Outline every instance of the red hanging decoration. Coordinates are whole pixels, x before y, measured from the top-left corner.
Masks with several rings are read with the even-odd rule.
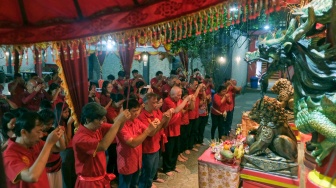
[[[247,20],[247,15],[246,17],[247,12],[246,1],[243,1],[242,5],[243,9],[243,20],[241,21],[246,22]]]
[[[224,20],[224,16],[223,18],[224,14],[224,10],[222,6],[221,5],[220,15],[221,13],[220,18],[220,28],[223,28],[224,26],[224,22],[223,24]],[[223,15],[223,16],[222,17],[222,15]]]
[[[183,38],[186,38],[188,30],[188,28],[187,21],[184,19],[183,18],[184,24],[184,33]]]
[[[265,14],[269,14],[270,13],[269,10],[269,4],[268,0],[265,0]]]

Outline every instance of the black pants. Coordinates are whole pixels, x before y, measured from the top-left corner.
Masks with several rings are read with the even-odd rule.
[[[227,123],[230,128],[231,131],[232,127],[233,129],[232,124],[234,111],[234,107],[232,111],[228,111],[227,118]]]
[[[116,175],[117,177],[119,174],[117,168],[117,153],[116,148],[117,144],[116,143],[112,143],[108,148],[107,150],[109,157],[109,159],[107,165],[107,173],[112,173]]]
[[[199,120],[198,118],[196,119],[191,119],[189,120],[189,124],[191,131],[190,138],[189,136],[188,143],[188,149],[192,149],[194,145],[195,144],[197,143],[198,135]]]
[[[165,145],[165,151],[163,154],[163,172],[166,173],[172,171],[174,171],[176,167],[177,160],[179,153],[179,142],[180,136],[176,136],[174,137],[168,137],[168,141]]]
[[[63,188],[74,188],[75,186],[76,181],[77,177],[75,170],[75,161],[73,148],[66,148],[64,151],[60,152],[60,153],[62,160],[62,169],[61,167],[63,182]]]
[[[228,136],[231,128],[227,123],[227,120],[221,115],[217,115],[211,114],[212,121],[211,134],[211,139],[214,139],[215,137],[215,132],[218,127],[218,136],[219,140],[222,136]],[[227,112],[228,114],[230,113],[228,112]]]
[[[204,135],[205,128],[208,122],[208,116],[200,116],[199,119],[198,133],[197,142],[195,143],[200,144],[202,144],[203,143]]]
[[[188,132],[190,125],[181,125],[180,128],[180,140],[179,149],[179,153],[183,153],[184,151],[188,149],[186,142],[188,139]]]

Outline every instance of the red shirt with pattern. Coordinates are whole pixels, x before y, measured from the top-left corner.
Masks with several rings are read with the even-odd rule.
[[[195,105],[194,109],[189,111],[189,119],[197,119],[199,116],[199,106],[200,100],[198,95],[195,99]],[[195,93],[197,91],[191,90],[193,89],[188,88],[189,95],[191,95]]]
[[[214,96],[212,105],[213,107],[211,109],[211,113],[215,115],[222,115],[217,112],[218,111],[222,113],[225,111],[229,111],[229,104],[233,103],[232,102],[232,99],[230,103],[226,98],[223,103],[221,102],[222,98],[222,96],[221,96],[216,93]],[[228,92],[230,98],[232,98],[232,96]],[[217,110],[214,110],[215,109]]]
[[[138,119],[133,119],[135,120],[131,121],[130,120],[125,122],[123,128],[118,132],[117,137],[117,157],[118,171],[120,174],[127,175],[132,174],[141,169],[142,167],[142,144],[141,144],[134,148],[133,148],[125,143],[132,138],[135,138],[143,133],[147,128],[147,126]]]
[[[173,114],[170,121],[169,121],[168,125],[165,129],[165,133],[167,136],[168,137],[172,137],[179,136],[180,134],[180,127],[182,119],[182,111],[179,112],[174,114]],[[180,98],[176,103],[169,95],[167,98],[165,98],[163,103],[162,110],[165,111],[169,110],[170,108],[174,108],[174,109],[182,103],[183,102]]]
[[[77,176],[90,177],[95,177],[104,176],[106,173],[106,158],[105,151],[101,151],[97,152],[97,148],[100,141],[101,141],[112,125],[107,123],[103,123],[100,128],[94,131],[91,130],[82,125],[80,125],[76,133],[73,138],[73,146],[75,161],[75,168]],[[110,180],[103,178],[99,180],[93,181],[81,181],[77,177],[76,183],[76,187],[103,187],[110,184]]]
[[[46,169],[44,169],[41,175],[36,183],[30,183],[22,181],[14,181],[20,173],[22,171],[31,167],[41,152],[45,142],[41,140],[31,148],[27,148],[15,142],[15,138],[10,138],[8,141],[8,148],[4,151],[3,156],[4,164],[6,172],[6,179],[8,188],[39,188],[41,187],[46,188],[50,188],[49,184]]]
[[[154,136],[148,136],[144,141],[142,144],[142,152],[148,154],[157,152],[160,148],[160,142],[162,134],[161,130],[160,132],[159,130]],[[159,119],[161,121],[163,116],[162,112],[159,110],[155,110],[151,113],[146,110],[143,108],[138,118],[141,122],[143,122],[148,128],[149,124],[149,119],[153,122],[155,118]]]

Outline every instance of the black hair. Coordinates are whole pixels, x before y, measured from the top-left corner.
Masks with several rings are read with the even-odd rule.
[[[81,119],[81,124],[89,123],[95,120],[96,119],[100,120],[105,116],[107,112],[106,109],[99,104],[94,102],[91,102],[87,104],[82,108]]]
[[[124,96],[121,94],[119,94],[111,93],[110,97],[112,100],[113,101],[116,103],[124,99]]]
[[[128,95],[128,91],[129,87],[130,86],[125,87],[124,92],[124,96],[127,96]],[[130,87],[130,92],[129,90],[130,95],[133,94],[134,94],[134,88],[132,87]]]
[[[107,76],[107,79],[110,80],[115,80],[115,76],[111,74]]]
[[[189,95],[189,93],[187,89],[186,88],[182,88],[182,96],[180,97],[185,97],[183,96]]]
[[[107,93],[107,87],[110,83],[110,81],[104,81],[102,86],[102,90],[101,94],[104,95],[108,94]]]
[[[138,73],[139,71],[135,69],[131,71],[133,72],[131,73]]]
[[[55,83],[51,83],[48,90],[48,94],[51,95],[53,90],[60,88],[60,86],[59,85]]]
[[[27,112],[29,112],[29,110],[27,108],[21,107],[19,108],[18,108],[14,110],[13,109],[13,114],[17,117],[19,117]]]
[[[198,70],[200,69],[197,68],[193,69],[193,72],[200,71]]]
[[[125,77],[125,72],[123,71],[119,71],[118,74],[119,77]]]
[[[161,74],[163,74],[163,72],[161,71],[157,71],[155,75],[158,76]]]
[[[43,109],[45,110],[41,110],[39,113],[40,117],[41,115],[41,120],[44,125],[45,125],[51,121],[52,120],[54,121],[56,117],[53,111],[49,109]]]
[[[1,121],[1,128],[3,136],[5,139],[9,139],[9,135],[8,137],[7,133],[9,130],[7,124],[14,118],[16,118],[14,114],[10,112],[7,112],[3,114]],[[14,128],[13,132],[15,130],[15,126]]]
[[[136,82],[135,85],[137,89],[138,89],[143,86],[145,85],[144,81],[140,80]]]
[[[60,121],[61,126],[62,125],[62,121],[66,123],[67,122],[69,118],[65,119],[62,120],[62,115],[63,111],[67,109],[68,108],[69,108],[68,104],[67,103],[59,102],[61,103],[57,103],[54,110],[55,118],[56,116],[55,122],[55,126],[59,126],[57,125]]]
[[[217,90],[217,93],[219,93],[227,88],[226,86],[222,85],[220,85]]]
[[[130,110],[134,108],[138,108],[140,107],[140,103],[138,102],[139,101],[133,98],[131,98],[127,101],[124,101],[123,105],[123,109],[128,109]],[[127,105],[128,103],[128,107]]]
[[[43,99],[40,103],[40,109],[42,110],[47,109],[51,109],[49,110],[53,109],[52,105],[50,101],[46,99]]]
[[[94,82],[90,82],[89,89],[89,91],[91,91],[93,86],[96,86],[97,88],[98,84]]]
[[[209,75],[205,75],[205,77],[206,79],[210,79],[210,76]]]
[[[140,89],[139,94],[144,95],[148,92],[148,88],[141,88],[141,91]]]
[[[27,112],[21,115],[21,116],[17,118],[15,126],[15,134],[17,137],[21,137],[21,130],[23,129],[30,133],[32,129],[34,129],[36,125],[36,120],[42,121],[40,115],[36,112]]]

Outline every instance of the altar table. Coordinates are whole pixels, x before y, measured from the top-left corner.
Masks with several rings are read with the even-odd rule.
[[[207,149],[198,159],[198,171],[199,187],[202,188],[237,188],[239,185],[240,167],[238,163],[238,165],[232,164],[227,164],[222,162],[215,159],[213,154],[210,149]]]

